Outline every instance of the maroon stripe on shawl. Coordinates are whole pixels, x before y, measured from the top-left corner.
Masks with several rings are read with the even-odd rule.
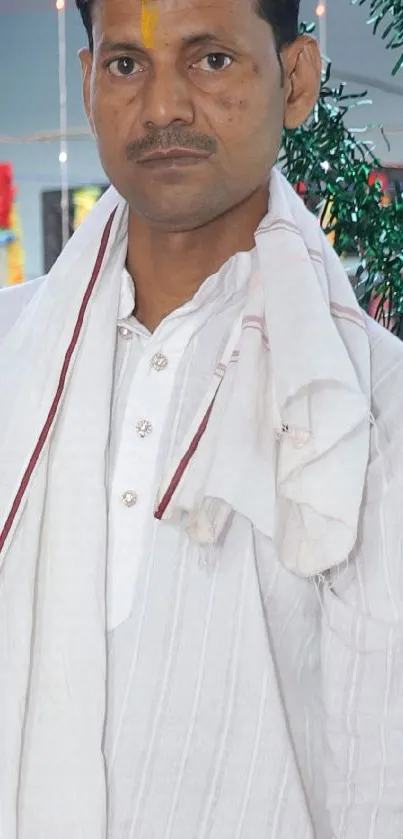
[[[79,312],[73,335],[65,356],[56,392],[50,410],[21,482],[2,532],[0,536],[0,553],[3,548],[12,526],[34,471],[47,439],[56,415],[64,389],[67,375],[73,354],[76,348],[89,302],[100,273],[110,235],[112,225],[117,209],[116,207],[108,221],[102,236],[100,247],[90,281],[85,293]]]
[[[342,305],[334,301],[330,301],[330,309],[332,314],[341,316],[345,315],[356,322],[358,326],[359,325],[366,327],[365,317],[361,309],[356,309]]]
[[[160,521],[163,517],[165,512],[176,490],[179,485],[186,470],[199,445],[200,442],[206,430],[212,410],[220,385],[204,417],[203,418],[197,431],[191,442],[190,446],[181,460],[176,470],[169,486],[160,503],[154,513],[154,517]]]
[[[154,517],[159,520],[162,519],[172,498],[178,487],[189,464],[196,451],[203,436],[206,430],[211,413],[220,387],[222,383],[227,366],[219,363],[215,372],[221,376],[221,380],[213,399],[195,434],[187,451],[181,460],[175,472],[171,482],[167,490],[154,513]],[[268,341],[267,336],[263,330],[266,321],[261,317],[252,315],[243,317],[242,326],[242,330],[251,329],[256,329],[261,333],[264,345],[268,347]],[[240,355],[239,351],[235,350],[229,362],[238,361]]]
[[[275,230],[281,230],[296,233],[302,238],[300,229],[297,225],[283,218],[279,218],[265,226],[263,225],[257,229],[256,234],[257,235]]]

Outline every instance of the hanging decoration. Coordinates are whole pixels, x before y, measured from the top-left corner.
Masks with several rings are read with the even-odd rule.
[[[386,43],[386,49],[401,52],[392,72],[393,77],[403,68],[403,0],[350,0],[351,4],[368,7],[370,16],[368,22],[373,28],[374,35],[381,29],[382,33],[382,38]]]
[[[24,279],[24,253],[22,243],[22,233],[16,205],[16,191],[13,184],[13,173],[11,163],[0,163],[0,286],[20,284]]]
[[[6,258],[6,279],[8,285],[16,285],[24,282],[25,262],[25,255],[22,240],[22,230],[16,204],[14,204],[12,209],[11,218],[12,230],[14,235],[12,240],[7,247]]]
[[[0,163],[0,243],[7,244],[11,236],[11,216],[14,197],[12,166],[8,163]]]
[[[365,94],[349,94],[344,83],[334,88],[330,84],[331,66],[329,62],[324,74],[318,103],[310,119],[298,129],[285,131],[280,162],[287,177],[303,196],[308,206],[317,213],[324,231],[331,239],[337,253],[342,257],[356,257],[358,268],[355,285],[357,294],[363,307],[385,326],[403,337],[403,199],[400,184],[396,183],[394,192],[386,196],[382,180],[377,173],[382,171],[381,162],[365,142],[360,142],[346,126],[345,118],[353,109],[368,103]],[[304,24],[301,31],[310,33],[315,27]]]
[[[326,60],[327,52],[327,0],[319,0],[315,10],[316,15],[318,19],[318,38],[322,56],[324,60]]]

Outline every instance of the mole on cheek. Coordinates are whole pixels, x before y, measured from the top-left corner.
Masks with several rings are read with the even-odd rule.
[[[216,103],[221,107],[227,110],[231,110],[234,106],[235,104],[234,100],[231,96],[227,95],[221,95],[216,98]]]
[[[248,108],[248,101],[245,99],[236,99],[227,94],[219,96],[215,100],[218,105],[226,110],[233,110],[231,109],[236,108],[243,111]]]

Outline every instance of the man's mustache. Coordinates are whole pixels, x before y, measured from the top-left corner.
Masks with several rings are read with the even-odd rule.
[[[217,152],[217,142],[208,136],[197,134],[191,134],[182,130],[180,131],[170,131],[163,134],[159,132],[150,133],[144,138],[129,143],[126,148],[126,153],[128,161],[140,160],[143,155],[166,150],[173,148],[179,148],[191,151],[197,151],[211,153]]]

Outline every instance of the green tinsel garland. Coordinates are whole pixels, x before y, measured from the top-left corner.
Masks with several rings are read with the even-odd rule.
[[[366,310],[375,297],[378,304],[377,319],[398,334],[402,334],[403,324],[403,198],[396,184],[396,197],[389,206],[382,206],[380,184],[369,185],[370,173],[382,167],[379,159],[347,129],[344,119],[348,111],[361,104],[365,93],[359,96],[346,93],[344,83],[333,89],[330,85],[330,64],[323,80],[319,102],[311,118],[301,127],[284,133],[282,154],[279,161],[289,181],[294,185],[306,184],[308,188],[307,201],[311,209],[318,213],[325,233],[334,235],[334,247],[339,255],[356,254],[361,262],[359,299]],[[312,27],[303,25],[303,31],[312,31]]]
[[[368,23],[373,26],[373,30],[375,35],[381,25],[385,23],[386,26],[382,33],[382,39],[387,41],[386,48],[392,50],[403,49],[403,0],[350,0],[352,5],[369,6],[370,17]],[[403,65],[403,50],[391,74],[396,75]]]

